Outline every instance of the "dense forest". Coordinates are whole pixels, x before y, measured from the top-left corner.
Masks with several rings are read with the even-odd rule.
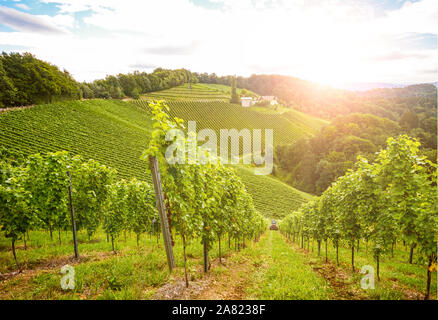
[[[361,114],[357,113],[335,119],[330,125],[322,129],[320,133],[313,137],[301,139],[294,144],[276,147],[276,159],[279,167],[278,174],[283,176],[286,182],[304,191],[316,194],[320,194],[338,177],[343,175],[355,163],[357,155],[362,155],[372,160],[376,152],[384,146],[387,137],[399,134],[403,131],[396,122],[368,114]]]
[[[58,67],[38,59],[29,53],[20,54],[16,53],[7,54],[3,52],[0,56],[0,107],[8,107],[28,105],[42,103],[48,103],[62,100],[79,99],[81,93],[77,83],[67,71],[60,71]]]
[[[395,121],[385,117],[381,117],[367,113],[354,113],[338,117],[332,120],[331,124],[322,129],[315,137],[303,138],[294,144],[277,147],[276,152],[276,159],[278,166],[277,174],[288,183],[301,190],[315,194],[321,194],[334,181],[352,167],[356,160],[357,156],[361,155],[373,160],[377,151],[383,147],[386,138],[396,136],[403,133],[407,133],[421,142],[423,155],[427,156],[430,161],[437,162],[437,118],[428,107],[427,104],[421,104],[421,97],[413,100],[411,109],[409,103],[399,104],[395,103],[391,104],[387,99],[384,103],[388,105],[388,110],[394,110],[402,105],[406,111]]]

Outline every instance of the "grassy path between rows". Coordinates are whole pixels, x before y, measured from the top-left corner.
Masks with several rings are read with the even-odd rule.
[[[277,300],[300,299],[316,299],[321,300],[330,299],[334,293],[328,282],[322,277],[314,272],[302,255],[289,246],[279,232],[269,230],[267,236],[262,245],[261,252],[252,252],[254,258],[258,257],[267,266],[255,274],[255,280],[252,286],[248,288],[248,298],[255,299],[272,299]]]
[[[223,300],[262,299],[330,299],[336,296],[329,282],[316,272],[308,262],[308,257],[291,246],[279,232],[267,231],[258,242],[247,243],[247,247],[237,252],[229,249],[224,243],[222,263],[219,263],[217,248],[213,247],[210,253],[211,261],[210,271],[205,275],[202,270],[202,247],[195,243],[189,251],[190,288],[185,289],[183,266],[179,247],[174,247],[178,266],[172,274],[168,274],[163,247],[152,244],[153,239],[149,240],[146,252],[142,248],[136,249],[130,241],[120,243],[121,249],[116,255],[100,251],[106,244],[102,242],[94,244],[98,250],[84,254],[80,261],[70,261],[63,257],[55,258],[41,265],[35,265],[21,274],[8,280],[0,281],[0,299],[213,299]],[[76,289],[72,291],[62,291],[59,283],[61,276],[59,270],[60,266],[68,262],[76,268]]]
[[[333,249],[329,247],[327,264],[323,256],[318,257],[316,251],[302,249],[296,244],[289,241],[277,231],[267,231],[258,242],[248,241],[245,248],[238,251],[228,247],[227,243],[222,243],[222,263],[219,263],[217,243],[210,251],[211,267],[206,275],[202,269],[202,246],[195,240],[188,248],[188,266],[190,277],[190,287],[186,290],[184,280],[184,272],[181,247],[178,243],[174,248],[177,265],[171,275],[167,269],[165,253],[161,241],[148,237],[142,237],[141,246],[137,249],[134,237],[128,237],[127,241],[119,240],[117,255],[109,251],[110,245],[103,240],[81,243],[81,258],[78,262],[71,258],[71,246],[68,242],[59,247],[55,243],[40,247],[35,243],[26,251],[20,249],[19,256],[26,268],[22,273],[0,281],[0,299],[192,299],[233,300],[256,299],[289,300],[314,299],[318,300],[337,299],[421,299],[424,269],[418,264],[406,266],[404,250],[397,250],[396,258],[382,262],[382,281],[376,284],[376,290],[364,290],[360,288],[361,273],[351,274],[349,248],[340,248],[340,266],[335,266]],[[65,291],[60,288],[60,267],[68,263],[76,268],[76,289],[72,291]],[[12,266],[10,251],[0,251],[0,259],[3,270],[10,271]],[[370,263],[370,258],[362,248],[357,254],[357,268]]]
[[[268,230],[258,243],[250,245],[239,253],[232,255],[224,262],[225,266],[216,266],[202,281],[207,282],[205,290],[191,296],[192,299],[266,299],[270,300],[309,299],[329,299],[335,295],[328,282],[321,276],[313,271],[312,267],[307,263],[304,256],[296,251],[286,243],[284,239],[278,232]]]

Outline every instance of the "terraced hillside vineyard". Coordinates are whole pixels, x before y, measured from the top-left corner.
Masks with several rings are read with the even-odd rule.
[[[56,104],[40,105],[30,108],[0,114],[0,146],[28,155],[35,153],[54,152],[60,150],[65,150],[75,154],[79,154],[86,158],[92,158],[116,169],[121,177],[142,179],[151,178],[146,166],[140,159],[141,152],[147,144],[152,130],[152,123],[148,114],[141,109],[121,101],[111,100],[91,100],[87,101],[75,101]]]
[[[155,100],[163,100],[167,102],[170,108],[170,114],[186,121],[196,121],[198,130],[206,128],[210,128],[216,131],[219,137],[219,130],[235,128],[239,130],[245,128],[274,129],[274,145],[292,143],[301,137],[313,134],[328,123],[323,120],[317,119],[293,110],[280,114],[267,114],[254,111],[250,108],[243,108],[239,105],[229,103],[229,95],[224,95],[220,89],[215,89],[213,85],[208,85],[198,84],[190,89],[187,85],[146,95],[139,100],[132,102],[135,104],[146,108],[148,101]],[[216,98],[222,94],[223,99]],[[179,94],[182,98],[176,98]]]
[[[39,152],[54,152],[62,149],[80,155],[87,159],[94,159],[117,170],[118,176],[129,179],[133,177],[142,180],[151,181],[149,170],[144,162],[140,160],[141,153],[147,144],[153,129],[149,114],[145,107],[146,101],[142,100],[131,103],[114,100],[97,100],[64,102],[57,104],[41,105],[30,108],[0,114],[0,146],[28,155]],[[206,96],[210,96],[207,103],[184,99],[168,101],[171,115],[184,119],[197,121],[198,130],[208,127],[218,130],[222,128],[274,128],[274,140],[278,143],[292,141],[298,136],[311,132],[324,123],[314,118],[314,127],[306,126],[306,116],[298,114],[296,123],[285,119],[280,115],[266,115],[224,102],[212,101],[217,91],[197,84],[194,88]],[[256,208],[267,217],[281,218],[311,197],[271,177],[255,176],[249,170],[242,167],[237,171],[253,196]],[[183,96],[196,100],[197,93],[191,96],[192,90],[184,86],[158,92],[161,94],[178,90],[184,92]],[[156,99],[164,98],[157,93]]]
[[[189,88],[189,84],[184,85],[173,88],[155,92],[152,92],[145,95],[141,98],[148,100],[157,100],[162,99],[167,101],[178,100],[186,100],[209,101],[229,101],[229,95],[223,90],[211,89],[206,86],[202,84],[192,84]]]
[[[267,213],[271,218],[280,219],[284,217],[284,212],[292,212],[289,210],[295,210],[292,208],[298,208],[305,202],[314,198],[313,196],[295,189],[271,176],[255,176],[252,169],[244,166],[236,166],[235,169],[244,182],[249,192],[253,195],[263,195],[263,197],[254,196],[254,204],[259,211]]]
[[[93,99],[41,105],[0,113],[0,153],[3,157],[0,181],[0,215],[3,233],[0,238],[0,299],[7,299],[253,299],[413,299],[436,298],[436,277],[433,250],[424,261],[425,243],[430,250],[433,236],[422,238],[422,233],[433,234],[433,216],[424,210],[418,216],[428,224],[416,224],[418,250],[409,237],[396,238],[396,223],[391,229],[395,235],[390,241],[374,233],[364,212],[370,207],[359,199],[354,207],[344,195],[360,185],[356,183],[342,189],[333,197],[315,197],[295,189],[272,176],[255,176],[251,165],[232,165],[233,170],[217,165],[205,166],[161,165],[176,264],[172,275],[168,271],[148,165],[142,155],[153,154],[166,146],[162,140],[165,129],[175,117],[188,121],[196,121],[197,129],[211,128],[219,134],[219,129],[274,129],[274,146],[294,143],[298,139],[315,134],[328,123],[291,109],[263,107],[246,108],[229,102],[229,88],[222,85],[186,84],[172,89],[149,93],[131,101]],[[68,177],[66,169],[73,175],[73,200],[77,213],[79,259],[72,259],[71,223],[68,219]],[[380,280],[373,291],[363,290],[358,267],[373,265],[377,248]],[[72,263],[79,279],[75,291],[59,290],[59,267]],[[282,233],[267,231],[267,218],[276,220]],[[12,165],[20,153],[25,159],[21,166]],[[353,221],[355,210],[362,210],[361,218]],[[351,241],[349,226],[357,231]],[[379,250],[383,238],[386,249]],[[184,290],[192,282],[195,289]],[[324,257],[321,253],[321,243],[325,246]],[[367,192],[374,193],[377,188],[368,188]],[[412,193],[418,203],[422,199]],[[161,112],[169,105],[168,113]],[[44,201],[46,195],[51,201]]]
[[[158,319],[283,319],[316,314],[355,317],[338,303],[315,304],[275,300],[438,300],[438,183],[437,72],[436,68],[438,0],[357,0],[339,1],[111,0],[87,1],[59,0],[0,0],[0,313],[6,320],[28,310],[35,314],[53,314],[52,309],[34,313],[28,300],[137,300],[141,315],[156,311]],[[428,302],[396,304],[396,310],[425,317],[435,305]],[[125,309],[116,301],[98,310],[99,314]],[[378,316],[376,310],[360,305],[356,310]],[[82,316],[82,302],[76,302],[72,313]]]

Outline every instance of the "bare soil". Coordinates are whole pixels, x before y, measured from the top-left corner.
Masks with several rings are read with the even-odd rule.
[[[159,288],[152,299],[179,300],[241,300],[246,298],[246,288],[251,281],[250,277],[254,268],[250,260],[243,257],[237,263],[228,257],[224,257],[221,265],[218,258],[211,262],[211,270],[200,279],[189,282],[189,288],[186,288],[184,279],[178,279]],[[231,255],[239,254],[238,252]]]

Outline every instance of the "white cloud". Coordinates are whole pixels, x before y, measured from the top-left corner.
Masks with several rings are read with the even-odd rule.
[[[20,8],[24,10],[28,10],[30,9],[27,5],[22,3],[18,3],[17,5],[16,3],[16,7]]]
[[[44,23],[62,30],[66,34],[32,34],[30,29],[22,28],[16,33],[0,33],[0,44],[31,46],[34,54],[68,69],[79,80],[90,80],[112,74],[132,71],[135,66],[162,66],[168,68],[184,67],[196,71],[249,75],[256,72],[288,74],[318,81],[389,81],[396,82],[435,81],[436,75],[420,71],[431,70],[436,64],[437,48],[414,46],[403,37],[426,33],[437,35],[438,10],[434,0],[424,0],[412,3],[406,2],[400,9],[386,12],[377,10],[374,6],[362,2],[333,0],[324,2],[312,0],[288,1],[244,1],[216,0],[223,5],[220,11],[197,6],[188,0],[169,0],[151,1],[129,0],[44,0],[44,2],[57,4],[61,13],[54,17],[43,16]],[[92,14],[83,19],[89,31],[85,34],[77,26],[72,14],[92,9]]]
[[[421,0],[423,1],[414,2],[406,1],[400,10],[395,11],[388,13],[386,20],[382,19],[381,23],[382,27],[386,27],[388,31],[397,32],[406,32],[429,33],[438,33],[438,6],[436,0]]]
[[[45,19],[47,21],[51,21],[49,22],[59,27],[64,28],[64,30],[67,30],[74,27],[75,19],[72,15],[64,14],[59,14],[52,17],[50,16],[46,16]]]
[[[47,16],[37,16],[26,13],[7,7],[0,5],[0,23],[19,31],[27,32],[44,33],[58,34],[64,32],[54,24],[50,22]]]

